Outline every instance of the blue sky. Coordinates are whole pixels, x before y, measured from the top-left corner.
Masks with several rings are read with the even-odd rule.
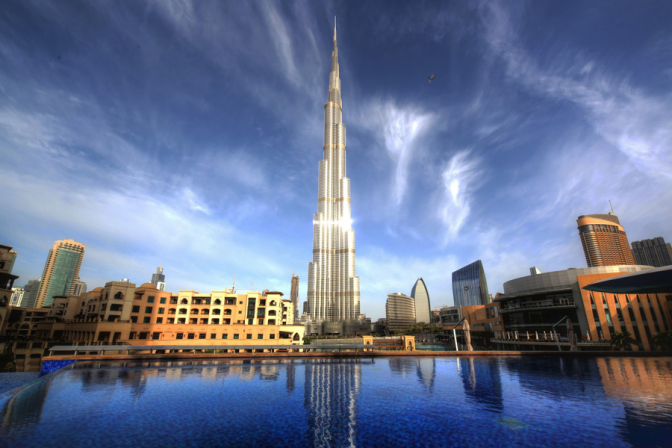
[[[307,266],[312,257],[312,215],[317,210],[317,166],[322,157],[323,106],[326,101],[334,14],[338,16],[339,51],[357,256],[357,272],[361,279],[362,311],[374,319],[383,316],[387,292],[409,293],[417,277],[425,278],[433,307],[452,304],[451,272],[481,258],[492,294],[503,290],[502,282],[528,274],[531,265],[547,271],[586,266],[575,223],[578,215],[608,212],[610,198],[631,241],[660,236],[672,241],[672,5],[668,2],[267,2],[210,1],[54,2],[6,1],[0,14],[0,174],[1,241],[20,253],[14,270],[20,285],[40,275],[52,241],[70,237],[87,245],[81,276],[91,288],[126,276],[138,284],[148,281],[160,261],[165,269],[168,290],[193,289],[204,292],[231,286],[236,271],[236,287],[289,291],[292,271],[300,275],[302,301],[306,294]]]

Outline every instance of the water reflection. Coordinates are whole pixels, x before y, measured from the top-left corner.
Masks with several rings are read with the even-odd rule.
[[[459,434],[469,434],[473,446],[487,446],[503,427],[494,424],[490,412],[517,418],[530,425],[510,437],[529,431],[530,439],[508,440],[515,446],[541,446],[561,439],[565,430],[550,422],[562,421],[573,428],[573,438],[597,445],[605,441],[604,434],[611,434],[614,446],[669,446],[672,417],[672,358],[459,358],[456,367],[454,358],[414,357],[391,357],[375,363],[371,360],[264,360],[77,363],[71,370],[39,379],[4,403],[0,420],[0,446],[40,446],[47,438],[54,444],[83,444],[123,423],[124,430],[118,442],[138,446],[146,444],[215,446],[225,439],[230,446],[257,445],[288,440],[287,445],[319,447],[372,446],[386,434],[390,441],[405,445],[421,439],[434,446],[447,425],[446,415],[462,417]],[[147,427],[163,421],[162,431],[151,432],[153,439],[145,441]],[[62,431],[67,419],[78,431]],[[454,398],[460,395],[463,388],[466,401]]]
[[[495,358],[482,358],[476,359],[470,357],[468,358],[458,358],[459,372],[462,379],[464,389],[467,399],[478,405],[483,405],[484,409],[496,412],[503,409],[503,403],[501,377],[499,360]]]
[[[503,358],[503,364],[507,371],[513,374],[523,388],[535,394],[557,401],[572,397],[593,397],[597,395],[602,396],[604,391],[599,387],[600,377],[594,358],[577,358],[549,357],[547,358],[537,358],[532,362],[525,358]]]
[[[413,358],[400,356],[400,357],[389,358],[389,365],[391,372],[395,375],[399,375],[405,378],[414,374],[416,375],[420,383],[423,384],[428,391],[432,392],[433,387],[436,374],[436,358],[432,357],[421,357]]]
[[[672,397],[672,378],[669,374],[672,370],[672,360],[668,358],[599,358],[597,364],[605,392],[608,397],[623,403],[625,411],[626,420],[617,426],[623,439],[636,446],[649,447],[657,447],[670,446],[672,437],[671,432],[672,426],[670,420]],[[649,399],[652,395],[656,395],[658,399],[654,400]],[[667,375],[660,374],[667,371]]]
[[[304,405],[308,413],[308,434],[311,446],[318,447],[356,447],[357,425],[357,396],[361,387],[361,363],[355,360],[337,360],[325,359],[312,361],[306,365],[305,374]]]
[[[40,418],[50,386],[51,380],[43,379],[33,383],[9,399],[5,404],[2,413],[2,428],[0,431],[0,438],[11,435],[19,435],[30,430],[40,422]]]

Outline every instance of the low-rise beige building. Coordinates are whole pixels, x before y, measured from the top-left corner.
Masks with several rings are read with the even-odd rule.
[[[293,310],[291,301],[282,299],[283,293],[276,291],[246,291],[242,293],[229,290],[201,293],[191,290],[180,290],[177,294],[159,290],[152,283],[146,283],[137,288],[134,283],[120,282],[108,282],[104,288],[100,287],[79,296],[56,296],[47,318],[39,324],[35,338],[90,344],[175,345],[188,344],[219,345],[223,344],[244,345],[300,344],[304,335],[304,325],[293,325]]]

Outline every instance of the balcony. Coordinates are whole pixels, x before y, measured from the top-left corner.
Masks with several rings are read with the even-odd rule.
[[[518,307],[514,306],[508,306],[499,310],[500,313],[520,312],[521,311],[543,309],[555,309],[572,308],[576,308],[576,305],[574,301],[568,301],[568,302],[548,304],[543,304],[539,302],[527,303],[521,304]]]

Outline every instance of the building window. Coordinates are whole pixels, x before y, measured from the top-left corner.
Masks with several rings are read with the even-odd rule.
[[[147,316],[143,318],[143,323],[147,324],[150,323],[151,319],[151,317],[149,316]]]
[[[200,335],[199,333],[199,339],[206,339],[206,335],[205,333],[201,333]]]
[[[202,318],[200,323],[203,324],[208,324],[208,319],[206,318]]]
[[[190,319],[189,323],[193,325],[198,323],[197,321],[199,320],[195,318],[191,318],[193,319]]]
[[[193,333],[189,333],[188,335],[188,339],[195,339],[195,334]]]
[[[153,311],[153,307],[146,307],[145,309],[145,313],[147,314],[151,314]]]
[[[160,333],[156,332],[154,333],[152,333],[152,339],[158,340],[160,337]]]
[[[168,318],[167,323],[169,324],[173,324],[175,323],[175,319],[173,318]]]
[[[252,339],[252,334],[247,334],[246,337],[248,339]]]
[[[258,323],[259,325],[263,325],[264,320],[262,319],[258,319]]]
[[[275,339],[275,334],[271,334],[269,335],[270,339]]]
[[[161,297],[160,300],[160,304],[166,304],[166,299],[165,297]]]
[[[140,310],[140,306],[133,306],[132,309],[132,313],[139,313]]]
[[[137,323],[138,316],[131,316],[131,322],[133,323]]]
[[[154,303],[155,297],[153,296],[148,296],[147,301],[147,303]]]
[[[214,333],[210,335],[211,339],[216,339],[216,333],[215,335]]]
[[[179,314],[187,314],[187,309],[183,308],[179,309]]]
[[[255,320],[251,319],[248,319],[248,325],[253,325],[253,321]]]
[[[258,334],[258,339],[263,339],[263,334]]]
[[[218,325],[219,323],[219,319],[212,319],[212,324],[214,324]]]
[[[186,323],[186,319],[184,318],[179,318],[178,320],[178,324],[184,324]]]
[[[228,339],[228,334],[222,334],[222,339]]]
[[[130,332],[129,337],[129,339],[135,339],[135,337],[136,333],[134,332]]]
[[[176,335],[176,339],[181,339],[179,340],[183,339],[183,333],[177,333]]]
[[[178,299],[173,297],[171,297],[170,304],[176,304],[178,303]]]
[[[158,324],[162,324],[163,322],[163,318],[161,317],[157,317],[156,322]]]
[[[234,339],[239,339],[239,334],[234,334],[233,340]]]
[[[140,331],[138,339],[139,338],[140,339],[146,339],[148,338],[148,334],[150,333],[146,332],[141,332]]]
[[[158,308],[158,314],[164,314],[165,308],[160,308],[162,307]]]
[[[223,323],[227,325],[231,324],[231,319],[225,319],[224,318]]]

